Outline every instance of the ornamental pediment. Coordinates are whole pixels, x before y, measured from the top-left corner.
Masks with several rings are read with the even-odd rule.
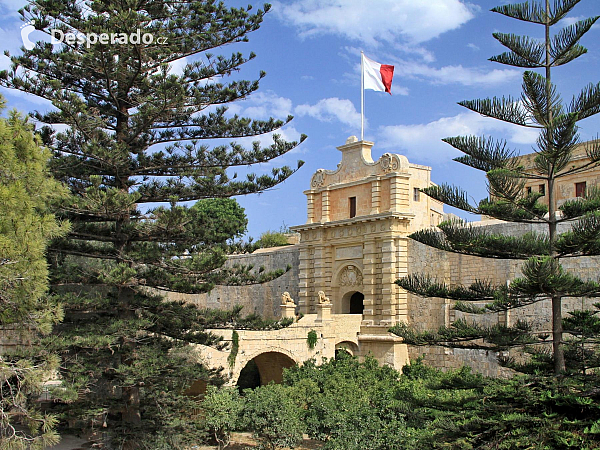
[[[358,141],[355,136],[351,136],[347,140],[345,145],[336,148],[342,152],[342,160],[336,170],[332,170],[318,169],[312,177],[310,185],[312,190],[319,190],[332,185],[351,183],[357,181],[364,180],[370,177],[384,176],[396,173],[408,173],[409,169],[409,163],[407,158],[402,155],[390,153],[386,153],[380,157],[377,161],[373,161],[371,154],[372,142],[364,141]]]

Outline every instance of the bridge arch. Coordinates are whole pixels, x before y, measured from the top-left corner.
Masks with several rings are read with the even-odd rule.
[[[282,348],[276,347],[268,347],[247,356],[241,363],[235,375],[231,381],[237,384],[240,388],[253,387],[260,385],[265,385],[274,382],[278,384],[283,381],[283,369],[295,366],[297,362],[293,355],[288,351]]]
[[[341,341],[335,345],[335,350],[336,356],[339,351],[345,351],[351,355],[352,356],[358,356],[359,350],[359,348],[357,344],[351,341]]]

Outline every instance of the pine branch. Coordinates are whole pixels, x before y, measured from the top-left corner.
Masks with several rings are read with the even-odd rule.
[[[578,256],[583,255],[587,256],[596,255],[600,255],[600,211],[594,210],[587,213],[574,223],[569,231],[561,234],[556,243],[556,249],[561,256]]]
[[[578,96],[574,96],[571,102],[569,110],[570,113],[577,114],[578,120],[581,120],[599,113],[600,111],[600,83],[595,85],[590,83],[589,85],[584,88]]]
[[[461,101],[458,104],[467,108],[484,116],[491,117],[506,122],[516,124],[522,126],[536,128],[540,128],[540,126],[533,124],[530,116],[520,102],[510,97],[495,98],[495,97],[491,99],[482,99],[467,101]]]
[[[586,53],[587,49],[580,45],[578,43],[582,36],[589,31],[600,16],[584,19],[564,28],[552,39],[551,44],[550,53],[553,59],[552,66],[558,66],[563,65]]]
[[[513,201],[499,200],[492,200],[484,199],[480,201],[478,209],[479,213],[501,220],[522,223],[548,223],[544,217],[548,210],[546,206],[536,201],[542,196],[538,193],[533,193],[525,197]]]
[[[441,202],[446,204],[468,212],[477,213],[477,209],[469,203],[466,192],[457,187],[446,184],[442,184],[438,186],[433,186],[420,190],[425,194]]]
[[[501,140],[497,141],[490,137],[462,136],[450,137],[441,140],[466,154],[465,156],[454,158],[455,161],[486,172],[494,169],[512,167],[514,164],[515,151],[508,149],[506,140]]]
[[[523,76],[523,93],[521,97],[524,106],[537,123],[545,127],[550,126],[547,119],[550,117],[556,117],[563,114],[563,110],[559,96],[554,85],[550,84],[550,91],[546,90],[548,86],[546,78],[534,72],[526,71]]]
[[[506,64],[519,67],[534,68],[544,67],[545,49],[543,44],[526,36],[518,36],[513,34],[497,33],[493,33],[493,37],[503,45],[511,50],[511,52],[507,52],[495,57],[491,57],[490,61]]]
[[[435,332],[420,332],[405,323],[399,323],[388,331],[403,338],[405,343],[412,345],[436,345],[453,348],[485,349],[499,351],[522,345],[536,343],[540,341],[530,334],[531,328],[526,323],[519,321],[512,327],[508,327],[501,325],[495,325],[488,328],[475,323],[469,323],[464,320],[458,320],[449,327],[441,327]]]
[[[430,229],[420,230],[408,236],[414,240],[441,250],[462,254],[492,258],[515,259],[526,259],[535,255],[549,255],[549,244],[547,236],[533,233],[528,233],[520,237],[508,236],[490,233],[483,227],[475,227],[460,220],[443,222],[437,226],[441,232]]]
[[[570,220],[598,210],[600,210],[600,188],[595,186],[587,189],[585,197],[566,200],[559,208],[565,220]]]

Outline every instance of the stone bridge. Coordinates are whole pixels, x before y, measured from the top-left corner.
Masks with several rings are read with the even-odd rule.
[[[380,361],[399,369],[409,360],[406,346],[401,339],[388,333],[372,335],[361,324],[363,318],[361,314],[330,314],[331,305],[319,305],[318,313],[306,315],[288,327],[278,330],[262,331],[238,330],[238,351],[233,366],[230,366],[228,359],[231,353],[233,330],[210,330],[216,334],[222,336],[225,342],[229,344],[226,350],[220,351],[211,347],[198,345],[196,351],[199,358],[208,367],[223,367],[228,375],[228,384],[246,387],[268,384],[272,381],[278,383],[282,381],[283,370],[313,358],[319,363],[325,358],[334,358],[337,351],[342,349],[359,358],[371,354]],[[254,370],[255,383],[247,386],[240,380],[240,374],[251,369]],[[313,329],[319,338],[312,349],[308,344],[308,335]],[[283,317],[293,314],[293,307],[281,305]]]

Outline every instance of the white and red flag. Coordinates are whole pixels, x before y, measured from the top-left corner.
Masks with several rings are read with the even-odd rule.
[[[387,92],[391,94],[391,87],[394,70],[394,66],[391,65],[381,64],[370,59],[363,54],[361,54],[363,61],[363,68],[364,84],[363,89],[371,89],[377,91]]]
[[[371,89],[377,91],[387,92],[391,94],[391,88],[394,70],[394,66],[390,65],[381,64],[366,57],[362,51],[361,54],[361,141],[364,140],[364,89]]]

